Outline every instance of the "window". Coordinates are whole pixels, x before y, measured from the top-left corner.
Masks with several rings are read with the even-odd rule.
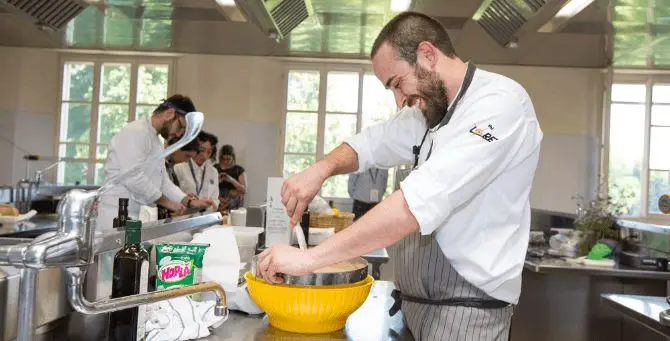
[[[68,61],[63,64],[62,93],[60,109],[60,125],[58,155],[63,160],[58,169],[58,184],[101,184],[104,180],[104,165],[107,155],[107,145],[111,139],[127,122],[150,115],[161,99],[167,97],[170,65],[164,62],[148,63],[141,63],[133,61],[104,61],[94,59],[78,61]]]
[[[97,6],[89,6],[70,22],[64,32],[67,45],[74,47],[95,47],[114,48],[157,49],[168,48],[172,46],[172,26],[173,8],[171,0],[154,0],[150,1],[138,0],[102,0],[97,2]]]
[[[670,12],[670,7],[667,0],[661,1],[635,0],[613,2],[612,25],[614,30],[613,39],[613,62],[616,67],[665,67],[670,66],[670,40],[667,33],[670,27],[668,19]]]
[[[380,81],[373,74],[360,70],[292,70],[288,71],[285,129],[285,138],[283,158],[283,174],[287,177],[305,169],[331,151],[346,139],[370,125],[385,121],[397,111],[392,93],[384,88]],[[328,179],[322,188],[321,196],[329,198],[348,198],[347,186],[348,176],[342,175]],[[390,194],[393,187],[393,173],[390,169],[389,180],[386,195]]]
[[[658,199],[663,194],[670,193],[670,158],[665,147],[670,144],[670,79],[666,80],[644,77],[642,78],[614,82],[611,88],[611,103],[609,117],[609,148],[608,181],[610,197],[626,205],[627,214],[634,216],[660,214]],[[623,191],[634,194],[631,197],[622,197]]]
[[[386,22],[398,13],[393,10],[395,1],[383,0],[355,0],[339,1],[336,6],[331,0],[312,0],[312,5],[315,15],[306,20],[293,30],[288,37],[288,47],[290,52],[294,54],[368,56],[374,40]]]

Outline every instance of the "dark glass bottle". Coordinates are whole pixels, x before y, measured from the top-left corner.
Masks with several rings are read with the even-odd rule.
[[[126,223],[129,219],[128,214],[128,208],[129,198],[119,198],[118,210],[118,214],[116,218],[114,218],[113,223],[113,227],[118,230],[122,230],[126,227]]]
[[[303,233],[305,237],[305,242],[308,246],[309,240],[309,231],[310,217],[310,213],[306,208],[301,218],[301,227],[303,231]]]
[[[140,221],[128,220],[125,229],[125,246],[117,252],[114,259],[112,293],[112,298],[144,293],[147,291],[149,268],[149,255],[141,244],[141,231],[142,225]],[[143,340],[145,336],[146,306],[142,306],[110,313],[109,334],[109,341],[130,341]]]

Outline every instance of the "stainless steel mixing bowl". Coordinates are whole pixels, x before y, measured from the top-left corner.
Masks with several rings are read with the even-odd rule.
[[[318,285],[332,285],[351,284],[359,282],[365,279],[368,275],[368,262],[359,256],[348,261],[351,265],[341,271],[329,272],[317,272],[301,276],[294,276],[278,273],[278,276],[284,280],[284,284],[311,286]],[[257,256],[254,256],[252,261],[251,272],[255,277],[260,277],[257,273]]]

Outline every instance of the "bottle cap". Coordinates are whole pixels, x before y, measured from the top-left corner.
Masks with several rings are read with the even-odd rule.
[[[119,206],[128,206],[129,200],[128,198],[119,198]]]

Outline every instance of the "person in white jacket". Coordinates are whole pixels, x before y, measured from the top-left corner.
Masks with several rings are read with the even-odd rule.
[[[174,166],[175,173],[182,191],[197,196],[198,198],[210,200],[214,203],[214,206],[209,207],[207,211],[217,211],[219,204],[219,195],[218,172],[211,163],[211,157],[218,141],[217,137],[207,132],[201,132],[197,138],[199,151],[194,157],[187,160]]]
[[[129,169],[164,150],[164,145],[159,136],[166,140],[182,137],[186,126],[185,115],[196,110],[190,98],[178,94],[170,97],[157,106],[152,115],[129,123],[120,130],[111,140],[108,147],[108,155],[105,167],[106,177],[108,179]],[[201,200],[186,194],[168,178],[164,160],[159,160],[143,168],[143,170],[101,195],[98,213],[97,226],[103,232],[112,228],[113,219],[118,213],[118,198],[129,198],[128,216],[132,219],[138,219],[141,205],[151,206],[160,205],[178,214],[185,212],[187,206],[203,209],[215,204],[210,200]]]
[[[393,259],[396,289],[392,293],[395,303],[389,312],[391,316],[401,309],[406,324],[416,340],[441,340],[508,341],[513,311],[521,293],[522,272],[528,245],[531,213],[529,199],[543,136],[529,95],[520,84],[505,76],[477,68],[472,62],[464,62],[457,56],[446,29],[436,20],[422,13],[406,12],[397,15],[386,24],[372,46],[371,58],[375,75],[394,95],[401,112],[389,121],[369,128],[349,139],[312,166],[285,181],[282,188],[282,201],[293,224],[298,222],[304,210],[328,177],[378,167],[414,164],[414,169],[400,184],[400,188],[351,225],[314,247],[303,250],[286,245],[274,245],[259,255],[257,268],[264,279],[274,283],[283,281],[277,274],[305,275],[325,266],[347,260],[387,246]]]

